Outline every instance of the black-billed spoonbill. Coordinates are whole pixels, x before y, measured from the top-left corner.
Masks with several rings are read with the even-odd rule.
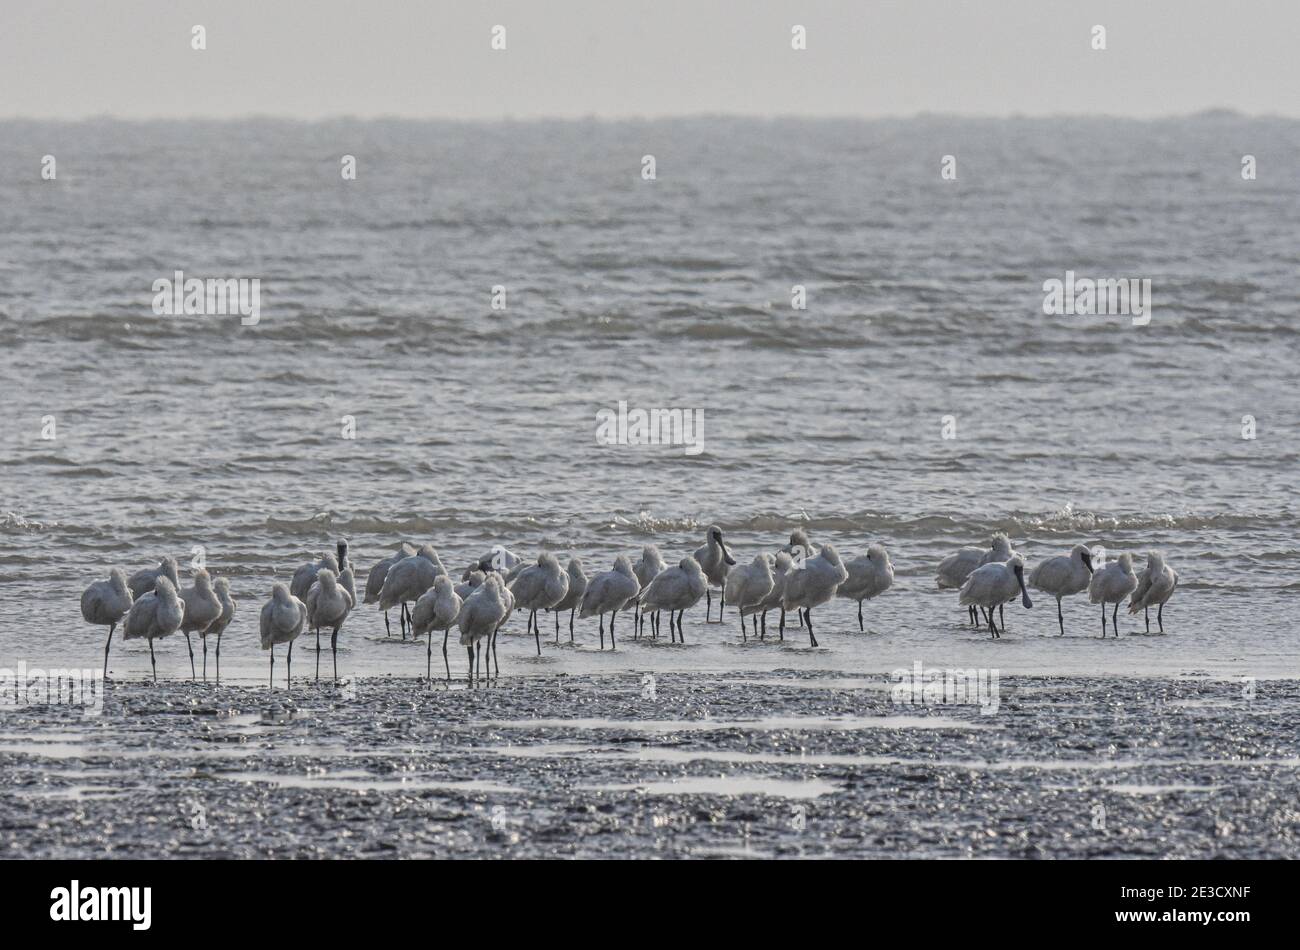
[[[771,555],[757,554],[749,564],[736,567],[728,574],[724,587],[724,595],[738,611],[742,629],[742,640],[747,640],[745,621],[746,616],[753,616],[754,632],[758,635],[758,614],[762,600],[770,594],[774,584]]]
[[[153,641],[171,635],[179,629],[184,617],[184,603],[169,577],[160,575],[156,579],[153,589],[135,600],[127,616],[124,628],[123,640],[146,638],[149,642],[153,680],[157,681]]]
[[[447,682],[451,683],[447,645],[449,630],[457,621],[463,602],[456,592],[451,578],[447,575],[440,575],[435,580],[433,587],[417,600],[411,611],[411,625],[414,638],[424,634],[427,638],[426,682],[431,684],[431,666],[432,632],[440,629],[444,631],[443,652],[446,669]]]
[[[1083,592],[1088,589],[1093,571],[1090,551],[1085,545],[1079,544],[1073,547],[1068,555],[1055,556],[1041,562],[1033,568],[1028,577],[1029,586],[1054,596],[1058,606],[1059,635],[1065,635],[1061,602],[1063,597]]]
[[[1112,615],[1112,626],[1114,634],[1118,638],[1117,613],[1119,604],[1137,588],[1138,582],[1133,570],[1131,554],[1125,553],[1120,555],[1116,561],[1093,573],[1089,587],[1089,603],[1101,605],[1102,637],[1105,638],[1105,606],[1112,601],[1115,605]]]
[[[1000,638],[993,610],[1014,599],[1019,592],[1024,607],[1028,609],[1033,606],[1025,586],[1023,558],[1017,554],[1005,562],[997,561],[986,564],[971,572],[960,590],[959,601],[962,605],[973,605],[986,609],[991,638]]]
[[[720,599],[720,611],[717,623],[723,623],[722,613],[725,606],[725,580],[730,569],[736,562],[726,547],[720,528],[711,524],[706,530],[706,543],[694,552],[694,557],[704,574],[708,583],[706,590],[706,623],[711,623],[711,587],[718,587],[722,592]]]
[[[570,642],[574,642],[574,617],[577,609],[581,604],[587,588],[588,582],[581,560],[577,557],[571,557],[567,567],[568,589],[564,598],[552,608],[555,618],[555,642],[559,644],[559,614],[565,610],[570,612],[569,622]]]
[[[539,611],[553,608],[563,600],[568,591],[568,576],[553,553],[543,552],[538,558],[537,563],[522,570],[508,586],[516,601],[518,608],[529,612],[529,632],[534,632],[537,654],[541,656],[540,641],[540,631],[536,616]]]
[[[269,688],[273,689],[274,645],[289,643],[286,682],[287,688],[291,688],[291,661],[293,641],[302,633],[307,621],[307,608],[300,599],[292,595],[288,586],[282,583],[275,583],[272,588],[271,598],[263,605],[260,615],[259,629],[262,650],[270,650],[270,669]]]
[[[191,662],[193,680],[195,677],[194,658],[190,634],[197,632],[202,636],[207,627],[221,617],[222,607],[220,599],[214,590],[209,572],[205,569],[198,569],[194,575],[192,585],[179,591],[185,606],[184,617],[180,628],[186,639]],[[206,682],[206,639],[204,639],[204,678]]]
[[[817,556],[806,560],[801,567],[794,566],[786,578],[782,603],[786,610],[793,609],[802,610],[804,620],[809,630],[810,646],[817,647],[811,616],[811,609],[829,602],[835,595],[838,588],[849,576],[834,546],[828,544],[823,546]]]
[[[83,617],[90,624],[110,626],[104,650],[104,677],[107,678],[107,665],[112,636],[116,626],[131,609],[134,599],[130,591],[124,571],[119,568],[112,568],[108,580],[94,582],[83,592],[80,603]]]
[[[837,596],[857,601],[860,632],[865,630],[862,611],[862,603],[888,590],[892,585],[894,577],[894,568],[883,545],[873,544],[868,547],[868,553],[844,564],[848,574],[846,579],[837,590]]]
[[[1143,609],[1146,623],[1146,630],[1149,634],[1149,606],[1157,606],[1159,631],[1163,634],[1162,614],[1163,606],[1173,594],[1178,582],[1178,574],[1165,563],[1163,555],[1159,552],[1153,551],[1148,554],[1147,566],[1138,576],[1138,584],[1130,599],[1129,613],[1133,614]]]
[[[131,575],[127,582],[134,600],[153,590],[156,579],[161,576],[168,577],[174,589],[179,589],[180,585],[176,559],[169,557],[163,557],[157,568],[149,568],[143,569]]]
[[[684,632],[682,628],[682,617],[685,610],[692,607],[706,595],[708,582],[698,562],[692,556],[681,559],[676,567],[665,569],[655,577],[641,599],[642,610],[653,612],[664,610],[669,612],[671,642],[677,642],[678,636],[684,644]],[[674,612],[676,616],[674,629]]]
[[[611,649],[616,649],[614,627],[617,612],[636,599],[640,591],[640,585],[633,572],[630,560],[624,555],[618,555],[612,570],[600,573],[591,578],[582,601],[579,617],[583,619],[599,615],[601,650],[604,646],[604,613],[611,613],[610,631]]]
[[[331,650],[333,658],[333,675],[337,682],[337,639],[339,631],[354,605],[354,597],[338,580],[333,572],[326,567],[318,572],[316,581],[309,590],[305,602],[307,613],[307,625],[316,633],[316,679],[319,680],[320,632],[321,627],[331,628]]]

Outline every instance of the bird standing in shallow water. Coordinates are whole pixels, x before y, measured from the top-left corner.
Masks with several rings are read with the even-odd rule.
[[[1028,585],[1056,597],[1058,608],[1059,635],[1064,636],[1064,627],[1061,601],[1063,597],[1079,593],[1088,589],[1093,571],[1090,551],[1080,543],[1074,546],[1068,555],[1056,556],[1045,560],[1036,565],[1029,575]]]
[[[112,568],[108,580],[94,582],[83,592],[80,603],[83,618],[89,623],[97,625],[109,625],[110,627],[104,650],[104,677],[107,678],[109,653],[112,636],[117,625],[130,610],[134,601],[124,572],[119,568]]]
[[[959,601],[962,605],[973,605],[986,609],[991,638],[1000,638],[998,627],[994,620],[993,609],[1015,598],[1018,592],[1021,596],[1023,605],[1027,610],[1033,605],[1025,587],[1023,557],[1014,554],[1007,562],[995,561],[978,568],[970,574],[960,590]]]
[[[482,676],[482,642],[492,637],[509,615],[509,606],[503,581],[499,574],[491,572],[484,581],[465,601],[457,618],[457,625],[460,631],[460,644],[467,647],[470,669],[468,682],[473,683],[475,678],[476,647],[478,655],[478,668]]]
[[[579,617],[584,619],[594,615],[599,615],[600,626],[601,649],[604,649],[604,613],[611,612],[610,631],[611,649],[615,649],[614,626],[617,612],[636,599],[641,590],[628,557],[619,554],[612,570],[600,573],[591,578],[583,598]]]
[[[462,608],[463,601],[456,591],[450,576],[441,575],[435,579],[433,587],[418,599],[411,611],[411,620],[413,636],[427,635],[426,680],[431,686],[431,667],[432,631],[439,629],[444,630],[443,652],[446,669],[447,682],[450,683],[450,674],[447,643],[450,628],[455,624]]]
[[[705,594],[706,598],[706,623],[715,622],[711,619],[711,587],[717,587],[723,591],[720,598],[720,611],[717,623],[723,623],[722,613],[725,606],[725,580],[730,568],[737,564],[725,545],[720,528],[711,524],[706,531],[706,543],[694,552],[694,557],[708,581]]]
[[[209,625],[220,618],[222,610],[222,604],[212,585],[210,574],[204,569],[200,569],[195,573],[192,585],[179,593],[185,605],[184,618],[180,629],[187,639],[192,671],[192,679],[195,679],[194,658],[190,634],[197,631],[201,637]],[[206,639],[204,639],[204,679],[206,683]]]
[[[320,627],[332,627],[331,642],[334,678],[337,682],[337,636],[355,603],[353,596],[338,580],[332,571],[327,568],[319,571],[316,581],[308,592],[305,602],[307,613],[307,625],[316,632],[316,679],[319,680],[320,636]]]
[[[708,582],[699,564],[691,557],[684,557],[676,567],[664,570],[655,577],[641,599],[642,609],[651,613],[666,609],[669,613],[671,642],[685,642],[682,621],[683,614],[705,596]],[[676,621],[674,629],[674,613],[676,613]]]
[[[287,662],[286,686],[291,689],[291,661],[293,641],[301,634],[307,622],[307,608],[301,600],[291,594],[289,587],[282,583],[273,585],[271,598],[263,605],[260,615],[259,626],[262,650],[270,650],[270,669],[269,688],[273,689],[274,645],[289,643]]]
[[[865,632],[862,610],[862,602],[877,596],[890,588],[894,578],[894,570],[885,548],[879,544],[869,545],[867,554],[847,562],[845,567],[849,575],[837,590],[837,596],[857,601],[860,631]]]
[[[1089,587],[1089,601],[1093,604],[1101,604],[1102,638],[1106,637],[1105,604],[1112,601],[1115,605],[1112,615],[1112,627],[1114,634],[1118,638],[1117,615],[1119,603],[1137,588],[1138,582],[1133,570],[1131,554],[1123,553],[1116,561],[1093,573]]]
[[[747,565],[740,566],[729,572],[724,589],[724,594],[737,610],[740,618],[743,640],[748,640],[744,617],[753,616],[754,631],[757,637],[759,604],[771,591],[774,584],[771,555],[759,554]]]
[[[805,561],[804,566],[789,573],[786,579],[783,597],[783,607],[787,610],[791,609],[802,610],[804,620],[809,632],[810,646],[817,647],[811,616],[812,609],[828,602],[834,597],[838,588],[849,576],[835,548],[828,543],[822,547],[818,555]]]
[[[1148,555],[1147,567],[1138,575],[1138,584],[1130,599],[1129,613],[1134,614],[1143,609],[1146,626],[1146,632],[1149,633],[1149,606],[1158,606],[1158,624],[1160,633],[1163,633],[1162,614],[1164,604],[1172,595],[1178,583],[1178,574],[1165,563],[1163,555],[1159,552],[1152,551]]]
[[[589,582],[579,557],[571,557],[567,567],[568,587],[565,597],[551,609],[555,617],[555,643],[559,643],[560,626],[559,616],[565,609],[570,612],[569,625],[570,643],[574,643],[574,617],[577,609],[581,604]]]
[[[153,589],[135,600],[127,616],[124,628],[123,640],[146,638],[149,642],[154,683],[157,679],[153,641],[171,635],[179,629],[183,620],[185,607],[175,587],[167,576],[158,576]]]
[[[664,570],[666,566],[658,549],[655,545],[644,545],[641,558],[633,566],[633,571],[641,587],[641,592],[645,590],[654,577]],[[640,608],[639,598],[635,606],[634,620],[634,638],[638,637],[644,625],[644,613]],[[657,636],[657,625],[655,617],[652,621],[652,634]]]
[[[230,587],[228,579],[221,577],[214,582],[214,589],[222,605],[222,612],[219,618],[207,627],[202,633],[204,644],[204,665],[206,670],[207,637],[216,634],[216,682],[220,684],[220,651],[222,634],[231,622],[235,613],[237,604],[234,598],[230,594]]]
[[[537,656],[541,655],[539,626],[537,620],[537,611],[550,609],[563,601],[568,591],[568,577],[553,554],[544,551],[538,558],[537,563],[522,570],[508,586],[520,609],[529,611],[529,630],[535,637]]]
[[[395,554],[381,560],[372,567],[367,576],[366,588],[363,603],[377,603],[389,569],[398,561],[414,555],[417,549],[407,542],[403,541],[398,546]],[[391,636],[391,628],[388,613],[385,609],[384,614],[386,635]],[[399,617],[399,624],[404,623],[404,615]]]

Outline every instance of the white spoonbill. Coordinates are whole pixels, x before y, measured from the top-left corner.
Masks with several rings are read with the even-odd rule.
[[[706,530],[706,543],[694,552],[694,557],[709,583],[706,589],[706,624],[711,622],[711,587],[717,587],[723,590],[720,600],[720,611],[717,623],[723,623],[722,613],[725,603],[725,582],[727,573],[736,562],[726,547],[720,528],[711,524]]]
[[[398,561],[414,555],[417,549],[404,540],[398,546],[395,554],[381,560],[372,567],[367,576],[366,588],[363,603],[369,604],[378,602],[384,581],[390,568]],[[387,610],[384,613],[386,635],[391,636],[391,629]],[[399,624],[404,621],[399,616]]]
[[[643,547],[641,558],[633,566],[633,571],[643,592],[655,577],[667,567],[656,545],[650,544]],[[639,598],[635,608],[634,619],[634,638],[639,635],[644,623],[644,613],[640,609]],[[657,636],[657,623],[652,618],[652,633]]]
[[[529,611],[529,631],[534,633],[538,657],[540,654],[540,631],[537,619],[538,611],[551,609],[563,600],[568,591],[568,577],[555,555],[544,551],[538,558],[537,563],[522,570],[508,586],[520,609]]]
[[[759,553],[749,564],[740,566],[729,572],[724,587],[724,595],[738,611],[742,629],[742,640],[748,640],[744,617],[753,615],[754,633],[758,635],[758,614],[763,599],[770,594],[774,584],[771,555]]]
[[[936,577],[937,584],[940,589],[960,589],[965,583],[971,572],[984,564],[1009,560],[1013,553],[1008,539],[1005,534],[997,533],[992,536],[989,548],[968,547],[963,548],[943,559],[940,563]],[[978,626],[977,609],[976,605],[970,605],[967,610],[972,625]]]
[[[1102,637],[1105,638],[1105,605],[1112,601],[1115,605],[1112,615],[1112,627],[1114,634],[1118,638],[1117,613],[1119,604],[1137,588],[1138,582],[1133,570],[1131,554],[1125,552],[1114,562],[1093,573],[1089,587],[1089,601],[1093,604],[1101,604]]]
[[[708,582],[698,562],[692,556],[680,559],[678,566],[665,569],[655,577],[641,599],[642,610],[658,613],[661,609],[669,612],[671,642],[676,642],[679,636],[684,644],[684,632],[682,628],[682,616],[685,610],[697,604],[698,600],[706,596]],[[676,622],[674,630],[674,613],[676,613]]]
[[[416,600],[432,587],[437,576],[447,573],[435,549],[431,545],[423,544],[415,556],[399,560],[389,568],[379,595],[379,608],[385,611],[402,603],[404,613],[410,614],[405,604]],[[404,623],[401,636],[405,639],[406,631]]]
[[[483,584],[486,579],[486,575],[482,572],[476,570],[471,573],[468,579],[460,584],[455,585],[454,590],[456,594],[464,600],[475,590]]]
[[[1139,610],[1143,610],[1146,623],[1146,630],[1149,634],[1149,606],[1157,606],[1159,631],[1163,633],[1162,615],[1163,605],[1172,595],[1178,583],[1178,574],[1165,563],[1163,555],[1159,552],[1153,551],[1148,554],[1147,566],[1138,576],[1138,585],[1130,598],[1129,611],[1133,615]]]
[[[1064,627],[1061,601],[1063,597],[1083,592],[1088,589],[1093,570],[1090,552],[1085,545],[1076,544],[1067,555],[1054,556],[1041,562],[1033,568],[1028,577],[1028,585],[1055,597],[1058,607],[1059,635],[1064,636]]]
[[[138,571],[130,576],[127,583],[134,600],[138,600],[142,596],[154,589],[154,583],[159,576],[165,576],[170,580],[174,589],[179,589],[180,585],[176,559],[170,557],[163,557],[157,568],[148,568]]]
[[[221,639],[222,634],[232,621],[236,610],[237,603],[230,593],[230,586],[228,578],[220,577],[214,583],[214,590],[222,605],[222,611],[220,617],[208,626],[201,634],[204,641],[204,662],[206,668],[207,637],[216,634],[216,680],[219,685],[220,668],[219,664]]]
[[[195,678],[194,659],[190,634],[196,632],[202,636],[207,627],[221,616],[222,604],[213,587],[209,571],[200,568],[194,575],[192,585],[179,591],[185,606],[184,617],[180,629],[185,636],[190,656],[193,680]],[[204,679],[206,683],[206,639],[204,639]]]
[[[107,678],[107,667],[112,635],[117,625],[132,607],[134,599],[129,589],[125,573],[119,568],[114,568],[110,570],[109,580],[91,583],[82,594],[80,604],[83,617],[90,624],[110,626],[104,652],[104,677]]]
[[[307,621],[307,610],[305,604],[291,593],[289,587],[281,582],[272,586],[272,596],[261,608],[259,628],[262,649],[270,651],[270,671],[269,688],[273,689],[274,645],[289,643],[286,685],[291,689],[291,658],[293,641],[302,633]]]
[[[601,649],[604,649],[604,613],[611,613],[610,631],[611,649],[616,649],[614,634],[614,624],[617,612],[636,599],[641,590],[630,563],[626,555],[618,555],[612,570],[600,573],[591,578],[582,601],[579,616],[582,620],[598,614],[600,622]]]
[[[962,605],[973,605],[986,609],[991,638],[1000,638],[993,612],[993,607],[999,607],[1015,598],[1018,592],[1021,596],[1023,606],[1028,610],[1033,605],[1025,587],[1023,558],[1016,553],[1007,562],[995,561],[978,568],[970,573],[960,590],[959,601]]]
[[[849,576],[834,546],[826,543],[817,556],[806,560],[802,568],[791,570],[786,579],[782,604],[786,610],[792,609],[802,610],[804,620],[809,630],[810,646],[817,647],[811,616],[811,609],[829,602],[835,595],[838,588]]]
[[[154,682],[157,680],[153,641],[173,634],[180,628],[184,615],[185,605],[169,577],[161,575],[156,578],[153,590],[147,592],[135,600],[127,616],[124,628],[123,640],[146,638],[149,642]]]
[[[329,569],[337,576],[340,569],[337,557],[332,553],[325,553],[319,561],[302,563],[295,571],[289,585],[290,592],[295,598],[304,599],[311,587],[316,581],[319,571],[323,569]]]
[[[837,590],[837,596],[857,601],[860,631],[865,632],[862,610],[862,603],[888,590],[892,585],[894,577],[894,568],[883,545],[873,544],[868,547],[867,554],[847,562],[845,566],[848,576]]]
[[[766,626],[766,613],[773,609],[779,609],[781,613],[780,627],[782,641],[785,611],[782,605],[784,597],[785,585],[790,572],[794,569],[794,562],[790,553],[782,551],[777,553],[774,559],[773,578],[773,586],[768,595],[763,598],[754,610],[761,618],[761,629],[760,638],[765,638]]]
[[[574,617],[576,610],[581,604],[589,582],[579,557],[571,557],[567,566],[568,582],[568,589],[564,598],[552,608],[555,618],[555,642],[559,644],[559,614],[565,610],[570,612],[569,624],[570,642],[574,642]]]
[[[508,615],[509,609],[505,588],[499,575],[491,572],[479,587],[464,601],[457,618],[461,644],[467,647],[470,669],[469,682],[474,682],[476,646],[479,653],[479,667],[481,675],[482,640],[491,638]]]
[[[341,584],[333,572],[326,568],[318,572],[317,579],[309,591],[305,603],[307,614],[307,626],[316,632],[316,679],[319,680],[320,634],[321,627],[331,628],[331,650],[333,658],[334,681],[337,681],[337,636],[355,603],[353,595]]]
[[[432,632],[439,629],[445,631],[442,649],[446,671],[447,682],[451,683],[447,645],[449,630],[456,622],[464,602],[456,592],[450,575],[440,575],[435,580],[433,587],[417,600],[411,611],[411,624],[413,637],[427,635],[426,682],[431,685]]]
[[[797,527],[791,533],[789,543],[781,547],[778,551],[797,557],[813,557],[813,547],[806,530],[801,527]]]

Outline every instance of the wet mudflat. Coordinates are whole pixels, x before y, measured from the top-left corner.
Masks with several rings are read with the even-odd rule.
[[[679,673],[506,677],[482,689],[386,677],[334,685],[301,680],[292,691],[183,682],[110,684],[101,715],[86,717],[79,708],[35,706],[0,711],[0,855],[7,857],[924,857],[1300,857],[1300,681],[1046,677],[1003,677],[991,715],[973,705],[899,704],[887,676],[778,670],[760,674]]]

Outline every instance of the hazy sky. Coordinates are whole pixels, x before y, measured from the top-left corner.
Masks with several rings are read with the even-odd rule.
[[[772,115],[905,115],[923,111],[986,115],[1096,113],[1144,116],[1190,113],[1215,106],[1300,117],[1299,0],[898,0],[309,0],[0,0],[0,117],[69,118],[105,114],[129,117],[275,115],[310,118],[344,115],[478,118],[557,116],[649,116],[712,113]],[[490,50],[490,30],[497,23],[507,28],[506,51]],[[1107,27],[1107,51],[1089,48],[1093,24]],[[207,51],[190,49],[192,25],[207,27]],[[791,50],[791,26],[807,27],[807,50]]]

